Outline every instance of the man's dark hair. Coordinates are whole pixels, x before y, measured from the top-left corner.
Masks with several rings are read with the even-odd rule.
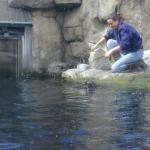
[[[114,21],[120,21],[121,19],[120,14],[118,14],[114,13],[110,15],[107,19],[108,21],[108,19],[112,19]]]

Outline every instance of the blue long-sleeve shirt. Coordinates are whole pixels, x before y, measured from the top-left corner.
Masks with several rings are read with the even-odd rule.
[[[105,36],[105,38],[106,40],[113,39],[117,40],[118,44],[120,45],[121,49],[123,52],[124,53],[134,52],[140,49],[143,49],[142,40],[142,39],[138,32],[130,25],[123,22],[119,22],[119,24],[117,28],[109,30]]]

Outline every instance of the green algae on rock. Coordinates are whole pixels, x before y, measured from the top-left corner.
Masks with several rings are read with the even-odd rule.
[[[100,83],[107,84],[113,84],[126,86],[130,86],[141,87],[150,88],[150,72],[141,72],[123,73],[112,73],[109,71],[105,71],[94,69],[89,69],[85,71],[80,71],[77,69],[70,69],[64,72],[63,71],[62,78],[63,78],[68,81],[83,82],[87,80],[90,80],[98,84],[102,84]]]

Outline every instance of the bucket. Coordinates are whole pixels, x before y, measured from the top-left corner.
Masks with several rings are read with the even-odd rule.
[[[79,64],[78,63],[77,68],[79,71],[84,71],[90,68],[90,65],[86,64]]]

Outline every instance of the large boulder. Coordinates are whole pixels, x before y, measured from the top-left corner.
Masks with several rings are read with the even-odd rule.
[[[91,67],[91,68],[95,69],[110,70],[111,63],[112,62],[104,57],[104,53],[103,50],[99,49],[95,50],[97,51],[93,51],[91,52],[88,60],[89,60],[89,64]]]
[[[106,70],[110,70],[111,62],[111,60],[105,58],[104,55],[107,50],[106,46],[105,48],[98,48],[94,51],[90,51],[90,54],[88,59],[90,67],[93,69],[99,69]],[[92,43],[88,43],[89,48],[91,49],[94,44]]]

